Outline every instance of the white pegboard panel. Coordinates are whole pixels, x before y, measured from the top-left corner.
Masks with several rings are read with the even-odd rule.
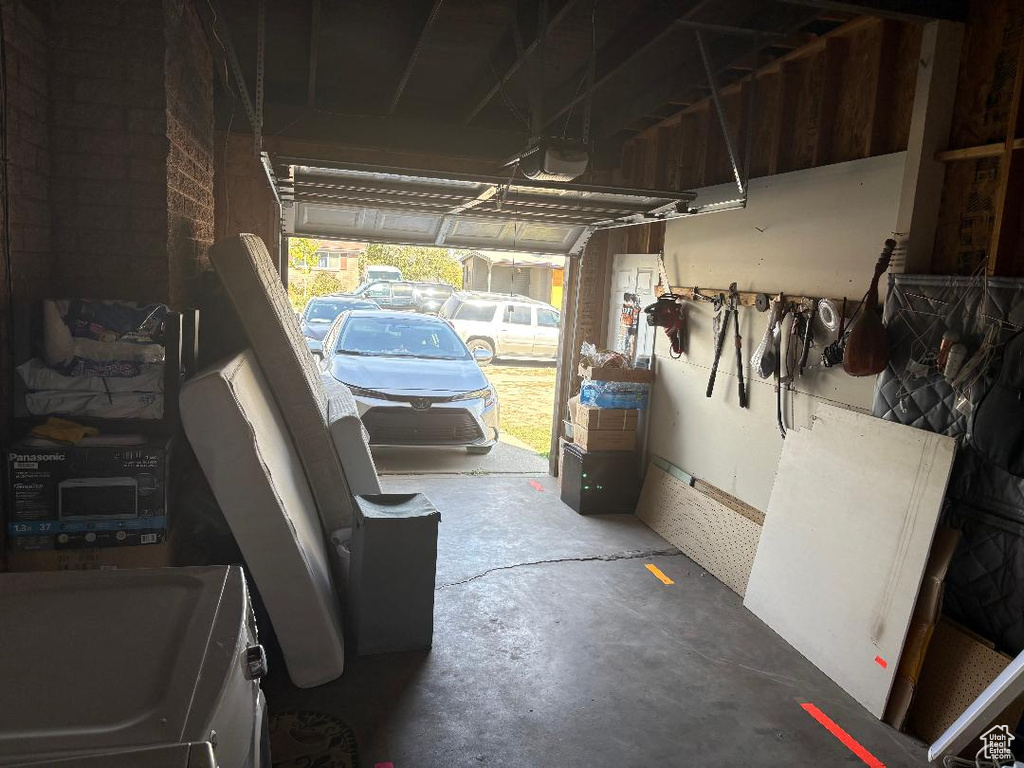
[[[735,592],[742,597],[745,592],[761,531],[761,526],[712,497],[692,487],[652,464],[649,468],[637,507],[638,518]]]

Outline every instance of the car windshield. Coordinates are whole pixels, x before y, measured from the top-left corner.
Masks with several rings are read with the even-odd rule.
[[[344,323],[337,345],[337,353],[361,356],[408,357],[431,359],[471,360],[466,346],[446,323],[430,322],[397,313],[395,317],[385,316],[352,316]]]
[[[492,303],[488,304],[480,303],[464,303],[455,312],[454,319],[459,320],[483,322],[491,322],[494,317],[497,305]]]
[[[420,295],[432,298],[439,298],[449,296],[453,290],[450,286],[444,285],[438,285],[428,284],[426,285],[419,285],[416,289]]]
[[[358,307],[354,307],[351,302],[344,301],[313,300],[310,303],[306,311],[306,320],[310,322],[332,322],[341,312]],[[367,304],[363,302],[358,303],[363,305],[357,308],[369,308]]]

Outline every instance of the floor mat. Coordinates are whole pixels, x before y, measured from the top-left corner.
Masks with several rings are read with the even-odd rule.
[[[271,758],[274,768],[356,768],[358,764],[356,740],[353,730],[339,718],[316,711],[296,711],[272,715],[270,725]]]

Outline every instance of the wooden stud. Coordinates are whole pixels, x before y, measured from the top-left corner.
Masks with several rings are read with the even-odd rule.
[[[1004,147],[1000,168],[1000,185],[996,200],[995,219],[988,260],[988,273],[994,275],[1006,275],[1015,273],[1024,267],[1024,239],[1022,231],[1022,206],[1024,202],[1024,150],[1016,149],[1015,145],[1024,126],[1024,40],[1022,35],[1018,52],[1015,76]]]

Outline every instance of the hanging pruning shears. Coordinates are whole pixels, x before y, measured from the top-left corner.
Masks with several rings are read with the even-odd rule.
[[[734,281],[729,288],[729,299],[734,327],[734,339],[736,354],[739,406],[744,409],[748,406],[743,367],[742,342],[738,318],[739,296],[737,285]]]

